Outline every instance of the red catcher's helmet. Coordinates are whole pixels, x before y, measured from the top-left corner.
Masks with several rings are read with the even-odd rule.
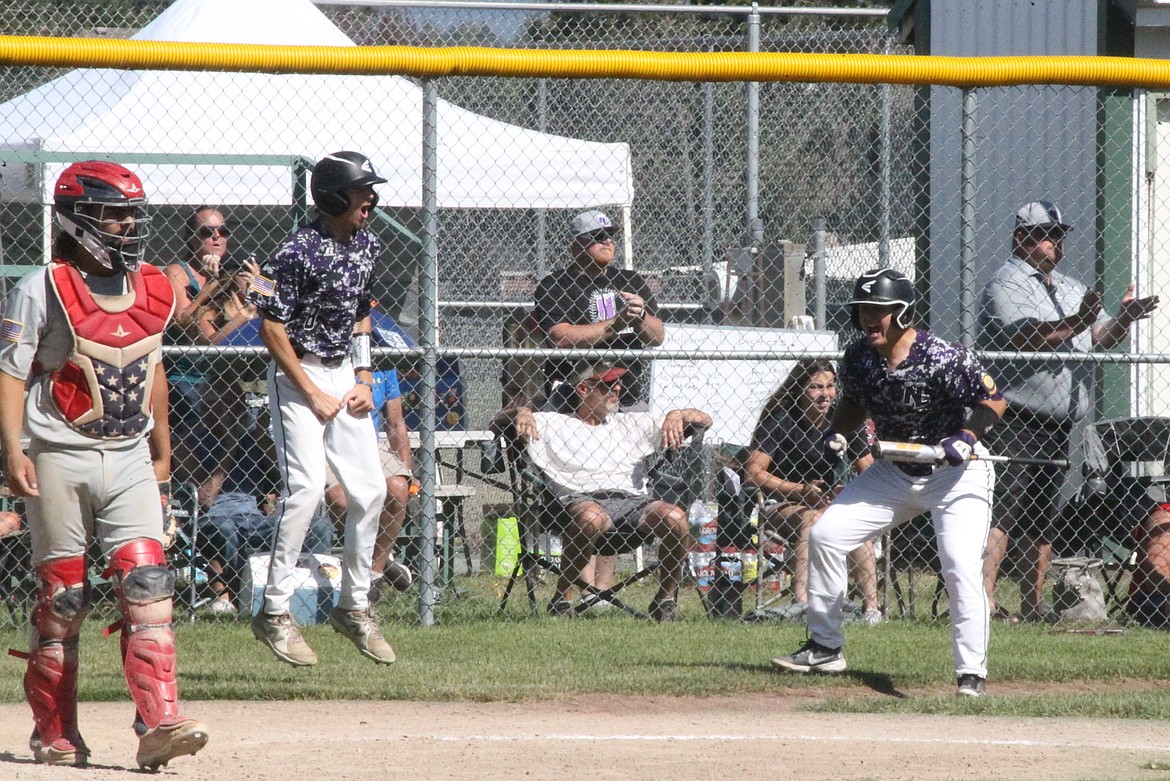
[[[58,225],[100,264],[109,269],[135,271],[141,264],[144,245],[149,233],[149,219],[145,194],[139,177],[119,164],[102,161],[87,161],[71,164],[60,174],[54,189],[54,201]],[[104,212],[109,207],[132,208],[132,218],[119,220],[121,232],[112,232],[105,229],[110,220]]]

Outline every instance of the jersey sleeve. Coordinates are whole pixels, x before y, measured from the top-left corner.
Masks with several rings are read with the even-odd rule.
[[[300,288],[301,250],[298,245],[297,237],[293,237],[261,268],[261,275],[264,281],[257,285],[255,281],[249,290],[248,299],[268,319],[283,323],[289,320],[298,303],[298,292]]]
[[[359,321],[370,315],[372,307],[371,303],[374,299],[373,285],[374,277],[372,265],[374,261],[381,256],[381,244],[371,231],[369,234],[368,255],[371,260],[371,270],[366,276],[364,286],[356,306],[355,317],[355,322]]]
[[[5,302],[0,330],[0,371],[21,380],[27,380],[33,365],[41,334],[46,322],[47,284],[46,273],[30,274],[11,290]]]
[[[973,352],[963,347],[956,350],[954,359],[945,370],[943,381],[946,391],[961,403],[970,407],[984,401],[997,401],[1003,399],[1003,395],[993,378]]]

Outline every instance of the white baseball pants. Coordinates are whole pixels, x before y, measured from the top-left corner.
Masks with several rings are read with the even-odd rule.
[[[288,612],[292,596],[292,578],[310,522],[324,497],[327,464],[332,468],[348,498],[342,560],[342,576],[339,607],[348,610],[367,610],[373,548],[386,489],[381,469],[375,429],[369,414],[356,417],[343,410],[326,424],[317,419],[302,393],[273,362],[268,369],[269,400],[277,459],[284,483],[273,537],[268,582],[265,590],[264,611],[273,615]],[[327,368],[312,356],[306,356],[300,363],[317,388],[339,399],[354,387],[354,372],[348,358],[337,368]]]
[[[837,649],[843,645],[842,614],[847,585],[846,555],[863,543],[925,512],[931,514],[948,600],[953,633],[953,650],[956,675],[973,674],[986,677],[989,630],[989,607],[982,579],[983,555],[990,526],[994,473],[992,464],[975,460],[958,467],[943,467],[929,477],[915,478],[907,475],[890,462],[878,461],[846,485],[810,532],[808,626],[811,639],[824,646]]]

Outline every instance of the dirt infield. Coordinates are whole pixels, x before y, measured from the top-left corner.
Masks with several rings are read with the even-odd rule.
[[[1170,753],[1170,723],[1088,719],[1008,719],[984,717],[808,714],[794,711],[816,693],[804,692],[799,697],[698,700],[596,696],[542,703],[304,702],[196,702],[189,711],[209,724],[212,741],[199,756],[176,759],[159,777],[178,779],[414,779],[623,778],[656,779],[716,778],[883,779],[1165,779],[1167,772],[1143,770],[1152,760],[1164,768]],[[0,706],[0,779],[120,779],[139,777],[132,760],[136,744],[128,725],[132,714],[128,703],[82,704],[82,730],[93,752],[91,769],[83,775],[33,765],[26,743],[31,722],[25,704]]]

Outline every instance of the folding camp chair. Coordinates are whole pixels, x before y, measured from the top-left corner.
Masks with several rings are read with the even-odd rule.
[[[559,563],[541,543],[550,534],[558,533],[563,524],[563,510],[549,489],[543,474],[530,463],[525,448],[509,433],[497,437],[498,449],[497,463],[489,465],[497,471],[506,471],[511,483],[519,535],[520,550],[498,607],[498,613],[503,614],[517,581],[523,576],[531,614],[539,613],[535,587],[545,576],[560,577]],[[690,443],[683,448],[661,454],[647,463],[647,473],[654,498],[687,507],[699,485],[693,473],[696,465],[702,463],[703,430],[690,432]],[[636,617],[647,618],[647,614],[623,602],[619,596],[620,591],[654,573],[658,567],[657,562],[638,567],[634,573],[606,589],[598,589],[578,577],[573,584],[584,593],[589,593]],[[623,536],[599,543],[598,553],[605,555],[629,553],[651,541],[646,536]],[[577,613],[589,606],[582,601],[573,607]],[[485,458],[484,471],[490,467]]]
[[[1128,598],[1126,591],[1138,559],[1133,531],[1141,525],[1152,507],[1167,501],[1167,487],[1170,483],[1170,417],[1131,417],[1101,421],[1085,427],[1081,443],[1083,483],[1075,495],[1062,510],[1051,531],[1053,545],[1058,557],[1083,556],[1102,559],[1100,571],[1104,583],[1106,602],[1111,611],[1124,612]]]

